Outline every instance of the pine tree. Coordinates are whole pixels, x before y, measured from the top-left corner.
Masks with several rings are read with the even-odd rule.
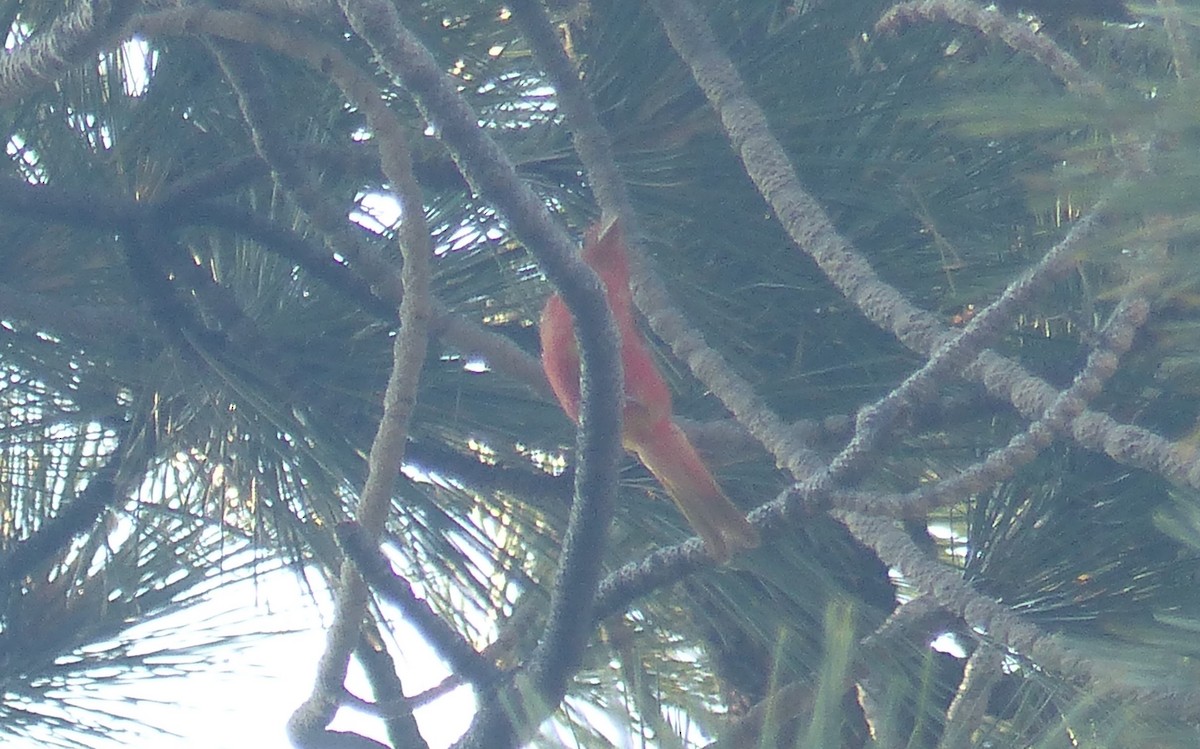
[[[319,682],[288,728],[298,746],[380,744],[327,730],[351,654],[366,670],[392,747],[422,746],[379,600],[399,608],[478,696],[479,710],[461,747],[611,745],[614,730],[632,745],[752,747],[1192,747],[1200,702],[1192,667],[1200,522],[1196,446],[1197,290],[1194,3],[1162,0],[1129,24],[1120,4],[1095,4],[1102,14],[1018,4],[1022,14],[961,0],[883,2],[704,0],[392,4],[375,0],[158,5],[109,0],[71,6],[19,0],[5,9],[12,49],[0,63],[0,112],[9,154],[0,183],[0,366],[3,370],[0,662],[3,731],[79,743],[118,728],[51,717],[75,687],[147,677],[159,651],[122,640],[131,625],[157,621],[264,570],[289,565],[325,576],[339,606]],[[750,513],[763,545],[716,566],[648,473],[619,449],[620,374],[609,312],[576,247],[601,217],[619,217],[631,237],[638,322],[673,390],[676,412],[731,498]],[[536,319],[552,290],[572,308],[584,362],[584,414],[579,432],[551,398],[538,361]],[[215,635],[190,653],[201,660],[233,644]]]

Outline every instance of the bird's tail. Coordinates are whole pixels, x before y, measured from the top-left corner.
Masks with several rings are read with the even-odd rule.
[[[654,429],[651,438],[628,446],[665,488],[694,530],[702,539],[710,555],[720,562],[726,562],[735,552],[756,547],[759,543],[759,533],[747,520],[744,513],[728,499],[683,431],[669,419],[664,419]]]

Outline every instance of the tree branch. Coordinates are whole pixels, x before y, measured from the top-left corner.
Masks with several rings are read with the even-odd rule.
[[[479,653],[422,600],[415,596],[408,581],[393,572],[387,560],[374,544],[366,538],[361,526],[356,523],[343,523],[337,527],[337,536],[348,557],[356,564],[367,584],[378,594],[398,608],[421,633],[423,637],[451,667],[453,671],[474,684],[482,693],[497,684],[502,672]]]
[[[620,435],[621,371],[614,324],[598,279],[576,257],[571,240],[552,220],[536,195],[519,178],[509,159],[491,138],[477,126],[478,119],[457,92],[428,50],[405,28],[391,4],[377,0],[346,0],[343,9],[354,30],[368,42],[387,72],[400,78],[414,95],[430,121],[437,123],[439,134],[462,171],[477,192],[494,203],[558,289],[574,318],[582,362],[582,399],[576,493],[552,595],[550,615],[544,637],[535,651],[529,672],[538,698],[551,707],[559,702],[578,663],[591,626],[590,612],[606,537],[616,498],[616,467],[621,456]],[[516,726],[501,705],[484,703],[473,726],[460,745],[498,747],[513,744],[530,726]]]
[[[921,20],[928,21],[947,20],[978,31],[988,37],[998,39],[1013,49],[1027,54],[1057,77],[1070,90],[1093,96],[1104,96],[1103,86],[1086,72],[1077,60],[1046,35],[1037,33],[1026,23],[1008,18],[1000,11],[971,0],[915,0],[911,2],[900,2],[890,7],[876,23],[875,30],[879,33],[897,33],[902,25]]]
[[[393,348],[393,365],[384,395],[383,412],[368,458],[368,473],[355,514],[366,538],[374,543],[383,531],[397,475],[395,466],[402,464],[409,420],[415,406],[419,376],[425,360],[431,311],[430,292],[431,241],[425,223],[421,192],[414,178],[405,135],[394,115],[382,103],[375,94],[363,106],[380,152],[384,173],[397,193],[404,212],[400,230],[402,300],[400,306],[401,327]],[[352,563],[343,564],[335,604],[335,611],[312,694],[294,711],[288,723],[288,735],[298,744],[309,745],[331,740],[327,728],[340,702],[349,657],[359,638],[369,590]],[[237,49],[215,49],[220,64],[233,85],[257,149],[286,187],[299,194],[300,203],[317,212],[318,221],[338,231],[333,209],[298,167],[292,169],[280,137],[266,124],[275,121],[266,107],[269,100],[259,76],[247,59],[239,59]]]
[[[137,16],[130,23],[131,29],[147,35],[203,33],[224,39],[262,46],[298,60],[317,72],[330,76],[351,102],[366,110],[380,109],[386,112],[386,106],[379,102],[376,83],[335,47],[291,27],[285,29],[253,14],[204,6],[190,6]],[[482,353],[493,370],[504,373],[526,384],[539,394],[549,395],[549,387],[538,363],[509,339],[486,330],[477,323],[456,317],[435,300],[433,306],[432,332],[443,335],[466,353]],[[397,264],[354,235],[338,210],[329,211],[306,201],[302,205],[327,238],[335,235],[339,241],[330,243],[329,253],[307,253],[328,262],[335,251],[349,259],[351,270],[373,287],[378,296],[398,307],[402,296]],[[292,168],[286,153],[281,153],[278,174],[289,174],[306,179],[301,171]],[[309,192],[296,185],[289,192],[295,198],[302,199]],[[307,246],[302,237],[297,237],[295,247],[300,250]],[[4,180],[0,180],[0,200],[5,199]],[[109,216],[105,210],[97,210],[98,219]],[[29,208],[37,208],[39,203],[31,198]],[[314,201],[325,199],[315,192]]]
[[[54,19],[47,29],[0,56],[0,103],[16,100],[38,88],[61,78],[68,68],[96,54],[111,32],[123,24],[138,5],[137,0],[79,0],[70,11]]]
[[[1072,415],[1081,411],[1087,400],[1097,394],[1108,377],[1114,373],[1119,356],[1129,348],[1137,329],[1146,319],[1149,309],[1143,300],[1135,298],[1122,303],[1111,317],[1098,344],[1070,388],[1058,394],[1039,419],[1006,446],[992,453],[983,461],[955,477],[906,494],[828,490],[806,483],[785,491],[752,513],[750,519],[765,537],[821,508],[834,507],[841,511],[869,512],[898,517],[921,517],[934,507],[958,500],[1006,478],[1021,460],[1028,458],[1031,444],[1047,444],[1054,433],[1070,428]],[[708,560],[697,554],[699,547],[694,539],[679,545],[658,550],[639,561],[628,564],[607,576],[599,585],[597,597],[597,616],[604,617],[621,612],[634,600],[680,579],[705,566]]]
[[[125,457],[122,451],[122,444],[119,440],[106,464],[90,477],[85,488],[76,494],[72,500],[63,504],[55,515],[49,518],[27,537],[16,542],[0,556],[0,586],[6,588],[61,552],[78,536],[93,526],[102,513],[114,506],[121,497],[117,481]]]
[[[1049,634],[1001,604],[975,590],[956,570],[928,558],[892,520],[836,510],[833,514],[845,524],[858,539],[872,548],[885,563],[902,571],[909,583],[926,593],[941,606],[961,618],[967,625],[984,634],[990,641],[1001,644],[1044,668],[1089,681],[1098,691],[1119,696],[1139,704],[1161,703],[1192,715],[1200,714],[1200,695],[1195,692],[1182,693],[1132,683],[1124,673],[1066,647],[1058,635]]]
[[[592,188],[604,213],[619,217],[631,242],[632,286],[635,302],[656,334],[670,346],[673,352],[711,392],[715,394],[752,436],[765,445],[786,445],[773,453],[792,456],[794,465],[779,464],[799,476],[817,470],[822,464],[818,457],[794,439],[795,435],[756,394],[751,384],[737,374],[673,305],[666,289],[649,267],[639,240],[637,219],[626,186],[613,157],[613,145],[577,70],[568,57],[541,3],[537,0],[515,0],[510,5],[534,54],[553,85],[559,105]]]
[[[413,712],[413,706],[404,694],[403,686],[396,672],[394,661],[381,640],[378,630],[373,624],[362,632],[355,653],[368,677],[376,703],[389,705],[389,709],[382,716],[387,727],[388,737],[393,747],[408,749],[428,749],[428,743],[420,733]]]
[[[783,148],[770,132],[764,112],[749,95],[737,69],[719,45],[701,12],[687,0],[650,0],[669,38],[719,117],[729,139],[750,176],[797,245],[807,252],[845,297],[856,304],[866,316],[904,341],[910,337],[906,330],[923,315],[895,289],[883,282],[864,258],[843,239],[820,204],[803,188]],[[1019,304],[1070,268],[1074,248],[1095,231],[1105,204],[1095,206],[1090,215],[1076,222],[1068,236],[1045,255],[1041,262],[1008,287],[1004,294],[957,334],[945,332],[928,338],[930,358],[925,365],[883,399],[859,411],[855,436],[825,469],[803,479],[809,488],[828,492],[840,477],[850,474],[869,456],[901,411],[924,396],[937,380],[970,362],[1006,320],[1017,313]],[[767,445],[785,465],[784,445]]]
[[[1070,387],[1058,394],[1041,416],[1003,447],[988,454],[985,459],[966,469],[955,477],[937,482],[905,494],[884,494],[861,492],[832,492],[824,504],[844,510],[897,517],[919,517],[938,507],[960,501],[1014,475],[1018,468],[1037,457],[1040,451],[1050,444],[1055,435],[1067,433],[1071,424],[1115,372],[1120,358],[1131,346],[1137,329],[1146,321],[1149,313],[1148,303],[1140,297],[1122,301],[1100,334],[1100,339]],[[812,501],[817,492],[803,492],[806,501]]]

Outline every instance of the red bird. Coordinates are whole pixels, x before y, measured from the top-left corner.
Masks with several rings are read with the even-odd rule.
[[[596,225],[587,234],[582,257],[601,279],[620,335],[625,387],[622,440],[625,448],[634,453],[663,486],[702,540],[711,556],[724,563],[735,552],[759,545],[758,533],[739,508],[728,499],[681,428],[672,419],[671,393],[635,325],[627,251],[619,224],[615,220],[606,226]],[[580,359],[571,316],[562,299],[555,293],[546,303],[540,323],[543,368],[559,403],[570,418],[578,423],[580,404]]]

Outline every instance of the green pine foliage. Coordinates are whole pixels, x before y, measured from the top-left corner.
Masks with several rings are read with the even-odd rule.
[[[257,573],[289,564],[337,583],[344,556],[336,530],[354,517],[392,360],[399,294],[365,257],[401,267],[394,216],[349,223],[389,189],[366,111],[335,86],[334,64],[304,65],[317,40],[338,50],[401,123],[422,191],[419,209],[431,233],[434,322],[382,543],[396,572],[503,679],[529,670],[553,596],[574,501],[575,431],[537,376],[537,317],[551,286],[502,205],[459,173],[458,153],[420,90],[388,73],[334,5],[253,2],[181,21],[166,6],[115,4],[106,29],[75,43],[51,24],[75,6],[11,0],[0,11],[14,48],[54,38],[67,62],[36,75],[0,60],[0,119],[8,153],[0,171],[0,663],[0,731],[76,745],[124,730],[100,712],[68,725],[44,706],[68,704],[70,687],[101,691],[108,680],[144,678],[158,651],[132,648],[122,635]],[[644,588],[591,626],[563,700],[525,731],[532,746],[791,747],[1185,747],[1195,745],[1198,517],[1196,384],[1200,366],[1196,82],[1200,4],[1176,0],[1133,6],[1130,24],[1105,3],[1007,9],[1011,23],[1076,59],[1084,85],[996,31],[969,27],[939,12],[876,28],[890,2],[704,0],[699,7],[804,186],[878,277],[951,331],[962,330],[1104,200],[1110,209],[1060,273],[982,340],[1058,390],[1070,387],[1121,300],[1144,298],[1151,312],[1111,377],[1079,404],[1169,441],[1176,464],[1155,464],[1139,452],[1147,437],[1112,429],[1089,444],[1074,412],[1051,438],[986,480],[903,520],[910,545],[1047,638],[1018,644],[950,604],[951,595],[840,521],[846,491],[905,494],[953,479],[1027,429],[1031,419],[956,366],[908,399],[860,469],[837,479],[833,496],[768,526],[763,545],[722,568],[702,563]],[[596,109],[637,219],[639,247],[687,321],[818,459],[830,460],[854,434],[856,413],[890,394],[929,359],[868,318],[786,231],[650,3],[629,0],[548,3],[548,14]],[[591,168],[577,152],[553,83],[512,8],[469,1],[397,4],[401,20],[428,49],[556,222],[577,239],[602,214]],[[745,432],[650,320],[644,328],[685,419],[729,495],[746,510],[769,502],[798,480]],[[692,533],[649,474],[631,458],[621,468],[619,505],[602,554],[606,574]],[[181,670],[202,667],[233,642],[214,638],[188,649]],[[263,28],[295,38],[291,50],[271,49]],[[241,39],[213,19],[239,11]],[[406,746],[398,719],[386,721],[391,746]],[[1028,403],[1028,382],[1009,397]]]

